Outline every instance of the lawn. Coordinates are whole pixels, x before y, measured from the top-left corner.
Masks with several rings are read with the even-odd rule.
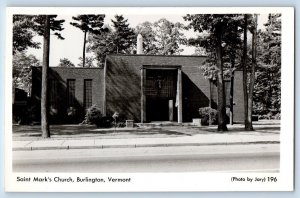
[[[191,126],[173,126],[153,127],[131,128],[98,128],[92,125],[50,125],[51,139],[65,139],[70,138],[74,139],[91,138],[111,139],[116,138],[147,138],[152,137],[157,138],[172,137],[176,137],[191,136],[199,134],[207,134],[218,133],[216,129],[218,126],[195,127]],[[244,134],[253,133],[258,133],[261,135],[276,134],[280,134],[280,121],[259,121],[254,123],[255,132],[248,132],[243,130],[244,126],[242,124],[228,125],[228,134],[233,135],[239,133],[246,133]],[[38,125],[30,126],[32,125],[13,125],[13,140],[34,140],[41,139],[41,127]]]

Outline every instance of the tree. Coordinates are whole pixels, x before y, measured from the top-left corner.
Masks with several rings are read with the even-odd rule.
[[[204,75],[213,81],[216,81],[217,86],[218,98],[218,131],[227,131],[226,120],[226,105],[225,100],[224,77],[224,69],[231,65],[235,65],[236,54],[236,50],[232,50],[236,48],[240,41],[239,36],[238,26],[240,25],[240,16],[233,14],[222,15],[218,14],[201,14],[189,15],[189,14],[184,17],[185,20],[190,22],[187,28],[191,28],[203,34],[197,39],[189,40],[189,44],[196,45],[200,47],[204,47],[208,56],[205,66],[202,68],[204,71]],[[226,58],[224,51],[226,50],[230,52],[230,50],[232,55],[227,57],[231,62],[231,64],[224,64],[228,62]],[[232,73],[233,68],[229,71]]]
[[[60,61],[58,65],[58,67],[75,67],[75,65],[67,58],[62,58],[64,59],[60,59]]]
[[[224,29],[225,24],[222,20],[218,20],[216,21],[216,25],[214,28],[214,33],[216,37],[216,60],[217,64],[216,65],[218,69],[217,83],[218,97],[218,131],[227,131],[226,120],[226,110],[225,93],[225,89],[223,77],[223,71],[222,52],[222,36]]]
[[[30,15],[13,15],[13,54],[16,54],[17,52],[21,52],[25,51],[28,47],[35,48],[40,48],[40,43],[38,42],[33,41],[33,39],[36,34],[33,29],[34,23],[34,21],[32,20],[34,16]]]
[[[113,30],[110,28],[108,28],[108,31],[103,33],[103,34],[98,35],[90,34],[88,38],[88,45],[87,50],[93,53],[97,61],[97,65],[98,67],[102,67],[104,64],[106,55],[112,53],[116,53],[115,50],[116,49],[115,47]]]
[[[248,127],[245,129],[251,131],[253,130],[252,120],[253,104],[253,95],[255,79],[256,64],[257,46],[257,14],[254,14],[253,23],[253,27],[251,28],[252,38],[252,56],[251,60],[252,60],[251,64],[250,79],[249,87],[248,104],[248,119],[247,117]]]
[[[247,39],[248,21],[248,14],[244,14],[244,19],[243,34],[244,38],[243,43],[243,55],[242,59],[243,77],[243,86],[244,104],[244,121],[245,129],[246,131],[249,127],[248,116],[248,89],[247,82],[248,84],[247,77]]]
[[[104,24],[103,22],[104,22],[105,15],[101,14],[103,15],[79,15],[76,17],[72,17],[73,21],[74,20],[79,22],[71,22],[70,24],[80,29],[84,32],[83,53],[83,62],[82,66],[85,67],[85,63],[86,57],[85,59],[86,43],[87,33],[89,32],[95,35],[101,34],[103,32],[107,30],[104,28],[102,28]]]
[[[241,39],[241,34],[242,32],[241,25],[243,17],[242,15],[235,15],[232,19],[230,23],[228,23],[228,25],[226,29],[226,33],[224,35],[224,45],[223,49],[224,53],[223,59],[224,63],[224,77],[231,80],[230,81],[229,106],[230,111],[229,116],[229,120],[231,125],[233,125],[233,109],[234,103],[233,99],[234,79],[234,74],[235,70],[239,67],[240,63],[240,59],[239,55],[241,51],[242,40]]]
[[[63,30],[62,25],[65,20],[56,20],[57,15],[20,15],[15,17],[15,21],[14,22],[22,20],[26,20],[24,25],[14,24],[15,29],[14,30],[14,49],[17,49],[13,52],[19,51],[23,51],[30,47],[37,47],[37,43],[32,40],[34,35],[36,34],[43,37],[44,41],[43,50],[42,78],[41,103],[41,121],[42,137],[46,138],[50,137],[50,133],[48,119],[48,99],[47,101],[48,95],[48,75],[49,61],[50,39],[50,30],[52,30],[56,36],[60,39],[64,39],[59,32],[59,31]],[[22,37],[22,35],[26,35],[26,39],[18,41],[18,39]]]
[[[184,25],[178,22],[176,23],[171,22],[164,18],[163,18],[153,23],[145,22],[137,26],[136,29],[137,34],[141,34],[143,36],[144,54],[169,55],[178,54],[184,50],[179,48],[181,44],[186,44],[186,38],[183,32]]]
[[[91,68],[89,67],[95,67],[93,61],[94,63],[95,58],[93,57],[86,57],[85,60],[85,67]],[[80,63],[78,65],[79,67],[83,67],[83,58],[81,57],[79,57]]]
[[[184,49],[180,49],[179,45],[181,44],[185,44],[186,43],[186,39],[182,31],[184,27],[184,25],[178,22],[177,23],[173,23],[169,21],[164,18],[162,18],[153,24],[154,28],[154,32],[156,33],[156,38],[158,50],[158,54],[165,55],[180,54],[183,50]]]
[[[14,88],[18,88],[26,91],[29,96],[31,92],[31,78],[32,80],[31,71],[31,67],[36,67],[41,65],[40,61],[33,55],[32,54],[28,55],[24,52],[16,52],[13,56],[13,86]]]
[[[50,44],[50,17],[51,16],[47,15],[44,18],[45,22],[44,22],[43,43],[44,43],[43,48],[43,55],[42,76],[42,80],[41,101],[41,119],[42,137],[45,138],[49,138],[50,136],[50,132],[48,119],[49,115],[48,94],[48,76],[49,64]]]
[[[258,32],[257,47],[257,64],[256,75],[257,77],[254,86],[254,93],[253,97],[254,103],[254,113],[265,116],[271,117],[280,115],[281,105],[281,14],[269,14],[268,20],[265,25],[264,23],[265,29]]]
[[[243,68],[243,81],[244,103],[244,116],[245,130],[249,131],[253,131],[252,117],[253,111],[253,97],[254,89],[255,77],[257,58],[257,16],[255,13],[252,17],[252,15],[244,14],[244,24],[243,29],[244,33],[243,50],[243,55],[242,59],[243,63],[242,62]],[[248,49],[247,38],[248,30],[252,33],[251,52],[251,64],[247,64],[248,60],[248,56],[247,53]],[[249,24],[247,23],[250,22]]]
[[[143,36],[143,53],[153,55],[158,54],[158,47],[156,44],[157,42],[156,37],[156,33],[154,30],[153,23],[147,21],[140,24],[136,27],[136,37],[139,33],[140,34]]]
[[[42,137],[45,138],[49,138],[50,136],[49,124],[48,119],[49,110],[48,97],[48,75],[49,65],[50,43],[50,30],[54,31],[54,35],[55,35],[60,39],[64,39],[59,32],[63,30],[62,25],[64,21],[65,20],[56,20],[57,15],[35,15],[34,17],[33,15],[34,24],[33,28],[35,32],[36,31],[38,35],[43,36],[43,52],[42,75],[42,79],[41,102],[41,121]]]
[[[115,20],[111,20],[113,24],[114,30],[113,34],[113,38],[115,46],[115,50],[117,54],[120,53],[128,53],[128,51],[127,51],[131,46],[135,44],[136,39],[135,34],[133,29],[129,27],[128,20],[129,19],[125,19],[122,15],[115,15]]]
[[[89,44],[87,50],[93,52],[98,66],[101,67],[103,66],[105,59],[105,55],[114,53],[119,54],[126,54],[133,53],[135,46],[136,37],[133,29],[129,27],[128,20],[121,15],[116,15],[114,20],[112,20],[113,28],[105,25],[106,31],[99,35],[95,34],[90,34],[88,38],[88,42]]]

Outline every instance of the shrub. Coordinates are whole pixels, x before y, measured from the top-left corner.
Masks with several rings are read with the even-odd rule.
[[[88,124],[96,124],[98,126],[101,122],[102,114],[100,108],[97,107],[97,105],[94,105],[89,108],[88,108],[86,112],[85,119],[83,122],[83,123]]]
[[[281,119],[281,113],[277,113],[274,117],[274,119],[279,120]]]
[[[126,126],[126,119],[127,119],[125,115],[123,114],[121,114],[117,112],[115,112],[112,117],[113,119],[113,126],[116,128],[121,128]]]
[[[77,123],[78,121],[77,110],[76,108],[71,106],[72,107],[67,108],[67,111],[68,123]],[[55,117],[55,114],[54,115]]]
[[[124,114],[119,114],[118,119],[117,117],[117,122],[116,127],[121,128],[126,126],[126,122],[127,118]]]
[[[111,117],[106,116],[101,118],[99,123],[96,123],[97,127],[108,128],[112,127],[113,125],[114,119]]]
[[[199,113],[201,120],[201,124],[205,125],[212,124],[216,124],[217,122],[217,110],[214,109],[210,107],[202,107],[204,108],[199,108]]]

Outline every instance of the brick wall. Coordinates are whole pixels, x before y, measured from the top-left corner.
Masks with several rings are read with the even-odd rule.
[[[83,107],[84,89],[84,79],[92,79],[93,83],[92,94],[92,103],[97,105],[107,116],[111,116],[116,111],[126,116],[127,119],[132,119],[139,123],[141,114],[141,67],[144,65],[156,65],[165,67],[172,66],[181,66],[182,70],[183,118],[183,122],[189,122],[194,118],[199,117],[198,108],[209,106],[210,90],[210,84],[208,80],[204,78],[200,66],[205,62],[205,57],[191,56],[161,56],[139,55],[108,55],[106,61],[105,69],[97,68],[66,68],[54,67],[50,68],[49,87],[51,80],[58,81],[55,93],[51,93],[54,97],[55,104],[53,105],[57,111],[56,114],[51,116],[52,122],[64,123],[68,122],[67,109],[67,79],[75,79],[75,105],[79,117],[77,121],[82,121],[85,111]],[[243,121],[244,114],[243,107],[242,72],[236,70],[234,85],[234,122],[239,122]],[[34,120],[40,121],[41,67],[34,67],[32,70],[33,79],[32,80],[32,94],[33,114]],[[174,112],[176,118],[177,110],[175,107]]]
[[[191,121],[192,117],[199,117],[198,108],[210,105],[209,104],[209,82],[203,76],[199,67],[204,63],[206,57],[192,56],[161,56],[139,55],[108,55],[106,61],[106,105],[107,115],[111,115],[115,111],[126,114],[128,119],[133,119],[140,122],[141,108],[141,85],[140,68],[144,65],[155,65],[167,67],[168,66],[182,66],[183,95],[183,121]]]
[[[80,122],[83,120],[85,112],[83,105],[84,101],[84,79],[92,79],[92,104],[96,104],[103,112],[103,101],[104,95],[103,76],[103,69],[99,68],[72,68],[50,67],[49,76],[49,91],[50,113],[50,119],[52,123]],[[32,72],[33,77],[32,80],[32,96],[33,104],[35,104],[35,120],[39,121],[40,117],[40,106],[41,84],[41,67],[33,67]],[[77,116],[74,119],[67,115],[68,104],[67,87],[67,79],[75,79],[75,86],[74,107],[75,107]],[[54,87],[55,82],[55,89]]]

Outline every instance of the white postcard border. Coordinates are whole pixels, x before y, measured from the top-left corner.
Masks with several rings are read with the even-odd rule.
[[[124,7],[84,8],[32,7],[17,7],[13,8],[7,8],[6,33],[6,50],[5,83],[5,191],[26,192],[98,192],[140,191],[291,191],[294,187],[294,59],[294,9],[289,7],[220,7],[184,7],[178,8]],[[12,38],[12,14],[56,14],[73,15],[83,13],[99,13],[134,14],[166,14],[209,13],[282,13],[282,104],[281,130],[280,137],[280,173],[176,173],[14,173],[12,169],[12,111],[11,107],[12,101]],[[53,182],[49,183],[24,183],[16,182],[16,177],[30,176],[48,177],[52,178],[57,177],[67,178],[72,177],[75,181],[77,177],[103,178],[112,177],[130,177],[132,182],[128,183],[57,183]],[[231,177],[276,177],[278,182],[259,183],[235,182],[231,182]]]

